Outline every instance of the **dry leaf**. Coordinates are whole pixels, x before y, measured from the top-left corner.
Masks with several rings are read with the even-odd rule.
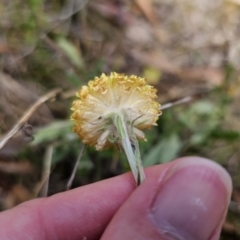
[[[157,18],[154,8],[152,0],[135,0],[136,3],[141,10],[145,16],[152,24],[156,24],[157,20]]]

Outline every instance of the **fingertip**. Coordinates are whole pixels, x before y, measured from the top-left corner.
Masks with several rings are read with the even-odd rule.
[[[147,178],[145,182],[137,188],[124,204],[118,211],[109,225],[102,238],[103,239],[173,239],[188,239],[203,240],[212,239],[218,235],[226,214],[228,204],[231,192],[231,179],[225,170],[217,164],[209,160],[196,157],[187,157],[159,166],[155,166],[153,170],[148,170]],[[122,229],[126,229],[123,233]]]
[[[226,170],[225,168],[224,168],[219,164],[209,159],[195,156],[191,156],[189,157],[183,157],[173,161],[173,166],[171,170],[174,172],[176,170],[181,168],[190,166],[194,166],[194,170],[195,169],[199,168],[199,171],[201,168],[206,169],[204,168],[211,170],[216,173],[219,178],[219,179],[225,187],[229,198],[230,198],[232,191],[232,180],[229,174]]]

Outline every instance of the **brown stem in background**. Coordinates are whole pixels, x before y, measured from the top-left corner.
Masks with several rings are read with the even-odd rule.
[[[83,155],[85,149],[85,145],[83,145],[78,157],[75,163],[75,165],[69,180],[66,187],[66,190],[69,190],[71,188],[73,180],[76,174],[76,172],[78,168],[80,161]]]
[[[161,106],[160,105],[160,110],[162,110],[173,107],[173,106],[180,105],[180,104],[188,102],[193,100],[195,98],[192,96],[188,96],[186,97],[185,97],[181,99],[174,102],[167,103]]]
[[[43,165],[42,178],[40,186],[42,185],[42,187],[39,193],[38,192],[38,197],[47,197],[48,193],[49,182],[49,178],[50,174],[51,166],[53,151],[53,145],[49,145],[46,150],[45,155],[43,161],[44,162]]]
[[[21,118],[8,133],[4,136],[0,142],[0,149],[2,149],[9,140],[15,135],[30,118],[37,109],[44,103],[50,99],[54,98],[58,94],[63,90],[59,88],[58,88],[49,92],[41,97],[25,112]]]

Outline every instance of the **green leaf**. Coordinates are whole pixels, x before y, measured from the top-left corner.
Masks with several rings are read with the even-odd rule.
[[[163,163],[168,162],[172,160],[177,157],[178,153],[182,146],[182,143],[179,138],[176,134],[173,134],[167,138],[165,138],[159,142],[158,143],[158,144],[153,147],[149,153],[145,155],[143,159],[143,163],[145,167],[153,165],[160,163]]]
[[[81,78],[80,80],[79,76],[72,72],[67,72],[67,78],[71,84],[75,87],[79,87],[80,82],[81,84]]]
[[[68,120],[65,121],[56,121],[39,129],[34,135],[34,141],[30,144],[34,146],[35,146],[43,142],[50,142],[60,138],[64,138],[66,139],[70,137],[69,135],[73,136],[70,138],[74,138],[75,134],[71,132],[71,126],[73,125],[72,121]]]
[[[59,46],[64,52],[74,65],[75,65],[80,68],[83,68],[84,65],[80,53],[76,47],[68,40],[64,38],[59,38],[57,42],[57,43]]]
[[[190,137],[189,142],[189,144],[193,145],[197,145],[201,144],[205,142],[210,133],[209,131],[200,131],[195,133]]]
[[[192,105],[191,107],[191,111],[192,111],[197,114],[205,114],[209,115],[213,112],[216,111],[216,106],[214,106],[211,102],[206,100],[202,100],[202,101],[197,102]]]
[[[239,140],[240,136],[240,133],[235,131],[229,130],[216,129],[216,130],[212,132],[212,137],[216,138],[217,139],[223,139],[229,141],[234,141]]]

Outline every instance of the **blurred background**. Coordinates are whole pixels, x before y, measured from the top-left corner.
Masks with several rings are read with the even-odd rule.
[[[234,188],[227,219],[224,225],[221,239],[240,239],[240,81],[240,0],[181,0],[115,0],[111,1],[103,0],[94,1],[80,0],[0,0],[0,138],[3,139],[35,102],[41,100],[48,92],[57,89],[60,93],[31,111],[30,118],[0,151],[0,209],[5,210],[27,200],[60,192],[65,191],[82,146],[81,142],[71,130],[70,109],[76,91],[90,80],[104,72],[108,74],[112,71],[142,76],[158,89],[159,102],[163,105],[190,96],[191,101],[164,110],[158,122],[158,127],[146,132],[148,142],[140,143],[142,156],[145,167],[170,161],[180,156],[196,155],[212,159],[225,167],[232,177]],[[73,182],[73,188],[104,179],[129,171],[129,167],[124,155],[113,148],[102,152],[96,152],[94,148],[87,147],[82,158]]]

